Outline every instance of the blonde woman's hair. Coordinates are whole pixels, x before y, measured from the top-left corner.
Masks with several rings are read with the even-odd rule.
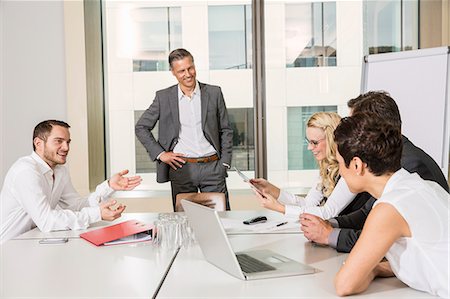
[[[317,112],[310,117],[307,123],[307,127],[318,128],[324,131],[327,144],[326,151],[326,156],[323,160],[319,161],[320,174],[322,181],[322,191],[325,197],[329,197],[336,185],[339,172],[338,162],[336,156],[337,147],[334,141],[334,131],[342,118],[337,113],[331,112]]]

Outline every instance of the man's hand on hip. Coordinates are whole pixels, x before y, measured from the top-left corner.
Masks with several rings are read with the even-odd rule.
[[[328,245],[329,243],[328,239],[333,229],[330,223],[317,216],[308,213],[304,213],[300,215],[301,230],[304,232],[304,235],[307,239],[316,243],[321,244]]]
[[[115,200],[109,200],[101,203],[100,202],[99,208],[100,206],[101,216],[102,220],[106,220],[111,221],[116,219],[120,217],[123,211],[125,210],[126,206],[119,204],[119,206],[115,208],[112,207],[118,202]]]
[[[162,153],[159,159],[163,162],[167,164],[172,168],[175,170],[182,167],[182,165],[186,163],[182,158],[183,156],[184,158],[184,154],[171,152],[165,152],[163,153]]]

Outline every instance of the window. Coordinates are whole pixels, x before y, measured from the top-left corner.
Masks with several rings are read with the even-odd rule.
[[[286,13],[285,31],[286,41],[286,67],[306,67],[333,66],[337,66],[336,55],[336,2],[325,2],[323,3],[317,2],[314,3],[286,4],[285,14]]]
[[[210,70],[243,69],[251,68],[251,63],[252,59],[251,52],[251,10],[249,5],[230,5],[226,6],[208,6],[208,13],[209,43],[209,53]]]
[[[233,151],[232,166],[235,166],[241,170],[246,171],[254,170],[254,121],[253,108],[228,108],[229,119],[233,130]]]
[[[156,173],[156,163],[150,159],[149,155],[147,151],[140,141],[139,141],[135,135],[135,161],[136,173]],[[134,111],[134,123],[135,125],[145,111],[145,110]],[[158,139],[158,127],[159,123],[157,123],[153,129],[152,132],[155,138]]]
[[[220,86],[223,92],[234,132],[232,165],[240,168],[252,177],[255,166],[254,117],[253,100],[252,40],[250,1],[219,1],[164,1],[165,7],[160,7],[161,1],[119,1],[102,1],[104,9],[103,23],[105,68],[105,110],[108,176],[125,168],[138,173],[145,179],[139,188],[151,190],[170,190],[170,185],[156,183],[155,164],[134,134],[134,124],[151,103],[157,91],[177,83],[169,71],[167,56],[174,48],[185,47],[194,55],[198,81]],[[265,21],[264,35],[265,43],[264,67],[265,85],[266,158],[268,179],[277,186],[296,192],[303,187],[309,187],[314,183],[317,165],[304,140],[306,119],[315,111],[336,111],[344,117],[348,112],[346,102],[360,92],[361,66],[363,55],[368,53],[418,48],[418,0],[328,1],[289,0],[285,1],[264,1]],[[229,171],[229,190],[246,187],[234,172]],[[339,38],[339,65],[337,61],[337,38]],[[157,127],[152,131],[157,134]]]
[[[365,43],[364,48],[365,54],[373,54],[402,51],[407,50],[418,49],[418,20],[419,16],[418,11],[418,0],[410,0],[406,1],[402,0],[380,1],[368,1],[364,2],[364,12],[365,24],[364,29]]]
[[[299,170],[314,169],[318,168],[317,163],[310,151],[307,149],[308,145],[305,139],[306,137],[306,124],[311,115],[317,112],[337,112],[337,106],[313,106],[309,107],[287,107],[288,122],[287,126],[288,132],[288,170]]]
[[[163,8],[137,8],[132,11],[131,16],[135,26],[135,38],[134,40],[136,49],[133,55],[133,71],[137,72],[146,71],[168,71],[169,69],[167,58],[171,50],[181,47],[181,9],[178,7],[165,7]]]

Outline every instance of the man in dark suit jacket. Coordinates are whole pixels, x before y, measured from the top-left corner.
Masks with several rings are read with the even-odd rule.
[[[362,208],[349,214],[336,217],[327,222],[315,216],[311,222],[306,224],[307,227],[301,226],[305,231],[305,236],[309,239],[315,242],[328,245],[335,248],[341,252],[350,252],[358,239],[366,219],[376,199],[366,192],[358,194],[354,201],[359,200],[366,203]],[[444,188],[449,193],[449,186],[441,170],[435,161],[421,149],[417,147],[407,138],[403,135],[403,149],[401,162],[401,166],[412,173],[417,172],[423,179],[434,181]],[[369,92],[347,102],[353,114],[364,112],[369,113],[375,117],[381,117],[390,121],[395,125],[401,127],[401,119],[398,107],[393,99],[386,92]]]
[[[169,54],[169,63],[172,73],[178,80],[178,84],[157,92],[154,101],[137,122],[135,129],[136,136],[146,149],[151,159],[157,162],[157,182],[161,183],[171,181],[173,205],[175,209],[175,201],[177,193],[198,192],[220,192],[226,194],[226,206],[229,210],[228,194],[225,179],[227,175],[226,171],[231,165],[233,131],[230,125],[226,107],[220,87],[201,83],[196,80],[196,73],[193,56],[186,49],[176,49]],[[151,131],[159,121],[158,140],[154,137]]]

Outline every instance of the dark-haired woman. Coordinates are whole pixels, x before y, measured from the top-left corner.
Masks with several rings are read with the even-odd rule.
[[[338,158],[340,173],[347,183],[352,192],[369,192],[373,197],[378,199],[368,217],[360,237],[345,263],[336,276],[335,283],[337,293],[342,296],[363,292],[376,276],[386,277],[394,275],[410,287],[442,297],[449,298],[449,194],[437,183],[423,180],[416,174],[412,174],[401,168],[400,161],[402,150],[402,137],[399,129],[367,114],[356,114],[351,117],[343,119],[335,131],[335,139],[338,149]]]

